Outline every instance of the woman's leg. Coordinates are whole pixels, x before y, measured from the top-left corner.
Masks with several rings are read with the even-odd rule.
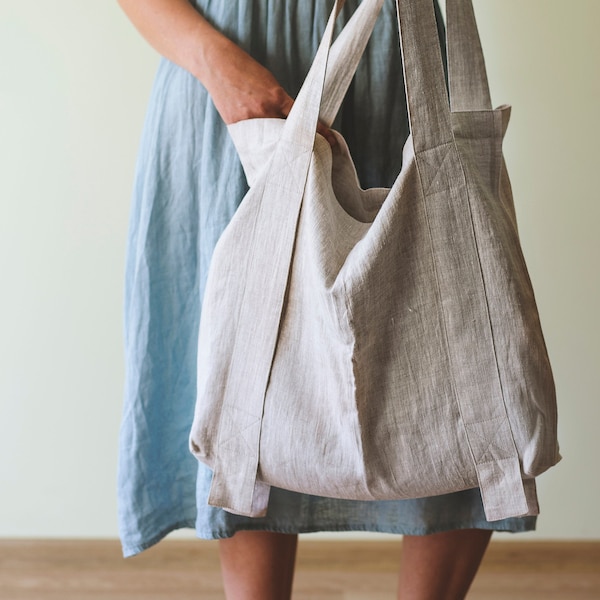
[[[462,600],[466,595],[481,562],[491,536],[491,531],[472,529],[465,529],[423,536],[403,536],[401,567],[399,579],[398,598],[402,600]]]
[[[291,596],[297,544],[297,535],[293,535],[260,531],[240,531],[230,538],[220,540],[219,545],[223,581],[227,600],[288,600]]]

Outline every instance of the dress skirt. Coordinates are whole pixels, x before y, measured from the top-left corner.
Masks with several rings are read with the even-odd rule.
[[[127,557],[148,548],[174,529],[194,526],[199,538],[214,539],[232,536],[237,530],[263,530],[292,533],[323,531],[368,531],[418,535],[464,528],[479,528],[517,532],[535,528],[535,517],[486,522],[478,489],[429,498],[393,501],[351,501],[330,499],[272,489],[267,517],[257,519],[237,516],[206,504],[212,472],[189,453],[188,441],[196,397],[197,340],[201,303],[210,259],[216,243],[247,190],[244,173],[225,126],[203,86],[186,71],[163,58],[158,69],[145,122],[136,170],[130,221],[126,269],[125,324],[126,382],[118,468],[119,524],[124,553]],[[394,0],[387,0],[335,125],[348,142],[363,187],[391,186],[400,170],[403,144],[409,135]],[[196,0],[196,7],[207,19],[269,69],[292,97],[297,94],[323,33],[334,0]],[[348,0],[339,21],[343,25],[360,0]]]

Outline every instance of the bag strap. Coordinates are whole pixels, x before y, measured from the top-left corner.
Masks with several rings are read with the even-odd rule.
[[[455,220],[455,228],[439,228],[437,235],[431,237],[435,272],[443,313],[444,337],[457,406],[460,412],[464,432],[477,474],[486,516],[491,521],[530,513],[532,485],[523,483],[520,462],[505,404],[505,398],[497,359],[485,281],[478,261],[468,261],[451,251],[454,245],[468,249],[468,257],[479,257],[478,241],[473,226],[471,190],[468,185],[451,126],[451,115],[437,35],[434,8],[431,0],[396,0],[404,65],[405,84],[416,165],[424,196],[424,208],[429,222],[439,223],[450,217]],[[479,42],[472,42],[476,28],[470,0],[450,0],[449,43],[452,58],[449,65],[454,72],[450,89],[457,107],[473,104],[464,97],[475,88],[476,97],[473,103],[478,111],[487,102],[489,93],[483,60],[476,57],[463,61],[457,57],[457,49],[478,53]],[[489,389],[484,397],[472,398],[456,390],[468,390],[473,381],[487,381]],[[455,278],[465,282],[471,298],[445,297],[444,290],[453,290]],[[473,65],[475,82],[466,84],[469,65]],[[470,34],[458,33],[461,22]],[[460,44],[460,37],[471,38],[471,43]],[[476,363],[473,356],[481,357]]]
[[[213,476],[208,503],[238,514],[256,517],[265,515],[271,487],[258,481],[260,441],[265,396],[275,350],[301,205],[311,160],[328,60],[336,19],[344,0],[336,0],[323,37],[309,73],[285,123],[281,137],[273,153],[266,177],[253,186],[245,200],[256,203],[258,207],[252,227],[252,240],[244,259],[244,272],[253,274],[245,279],[239,315],[232,315],[238,324],[230,360],[236,367],[229,372],[222,394],[222,408],[213,471]],[[247,361],[248,348],[262,360]],[[277,194],[265,194],[266,190],[277,190]]]
[[[446,0],[448,72],[449,76],[450,100],[452,112],[486,110],[492,109],[491,99],[485,62],[473,7],[472,0]]]
[[[326,125],[331,126],[346,95],[353,77],[370,38],[385,0],[363,0],[334,42],[329,55],[320,114],[320,121]]]
[[[491,97],[483,52],[472,2],[471,0],[446,0],[447,48],[450,104],[452,112],[484,110],[492,109]],[[360,5],[335,41],[330,52],[320,114],[320,119],[324,124],[331,126],[341,106],[373,30],[383,4],[383,0],[374,3],[364,0]]]
[[[396,0],[408,112],[410,127],[415,154],[453,141],[448,94],[445,79],[441,52],[433,2],[429,0]]]

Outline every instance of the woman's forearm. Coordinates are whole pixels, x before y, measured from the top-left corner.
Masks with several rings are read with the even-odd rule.
[[[117,0],[128,17],[146,40],[162,55],[187,70],[205,84],[210,77],[210,66],[223,55],[219,50],[225,49],[232,43],[210,25],[187,0]]]
[[[267,69],[256,61],[237,45],[210,25],[188,0],[117,0],[125,13],[147,41],[162,55],[190,72],[206,87],[219,113],[227,124],[250,118],[270,117],[286,118],[293,103],[292,99]],[[319,125],[319,132],[329,140],[331,144],[335,144],[335,137],[325,126]]]
[[[267,69],[258,63],[239,47],[210,25],[188,0],[118,0],[125,13],[148,42],[162,55],[190,72],[206,87],[225,122],[231,123],[248,118],[286,116],[292,104],[292,100]]]

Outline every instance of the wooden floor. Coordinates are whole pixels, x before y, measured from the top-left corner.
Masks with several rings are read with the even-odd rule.
[[[134,558],[122,560],[118,541],[46,541],[0,540],[0,600],[223,600],[215,543],[196,541],[166,541]],[[496,541],[492,543],[469,596],[469,600],[596,600],[600,599],[600,542],[581,543],[515,542]],[[312,541],[302,540],[300,544],[294,596],[294,600],[379,600],[395,598],[396,572],[401,552],[401,542]]]

